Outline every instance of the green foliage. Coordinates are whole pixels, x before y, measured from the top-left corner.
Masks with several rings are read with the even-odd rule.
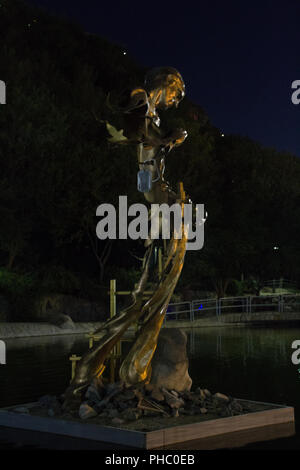
[[[35,276],[29,273],[22,273],[12,272],[4,268],[0,268],[0,293],[6,297],[11,305],[12,321],[27,321],[31,319],[33,311],[36,292],[36,288],[38,284]]]
[[[35,277],[31,274],[21,274],[10,271],[4,268],[0,268],[0,292],[5,295],[15,296],[22,295],[28,292],[33,292],[36,285],[36,281]]]
[[[135,283],[137,283],[141,275],[141,271],[139,271],[134,268],[122,268],[115,266],[109,266],[106,271],[106,277],[108,284],[110,279],[117,279],[117,290],[132,291]]]
[[[45,267],[39,272],[40,282],[40,291],[47,293],[52,293],[75,294],[80,291],[80,280],[76,274],[68,270],[62,266],[50,265],[49,267]]]
[[[237,280],[235,279],[231,280],[227,288],[226,293],[229,296],[238,296],[255,295],[259,295],[259,283],[256,279],[252,278],[248,278],[250,279],[242,280]]]

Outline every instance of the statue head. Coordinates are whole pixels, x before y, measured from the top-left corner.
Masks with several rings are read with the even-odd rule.
[[[155,107],[165,109],[176,106],[176,108],[185,95],[185,84],[179,72],[175,69],[171,67],[160,67],[150,70],[147,74],[145,80],[145,88],[151,98],[155,99]]]

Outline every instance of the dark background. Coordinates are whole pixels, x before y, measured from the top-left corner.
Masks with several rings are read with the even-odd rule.
[[[147,66],[168,65],[178,68],[185,80],[188,96],[205,109],[214,124],[225,133],[236,133],[249,136],[265,145],[300,154],[299,132],[300,108],[291,103],[291,83],[299,78],[300,5],[297,0],[280,1],[268,0],[245,2],[230,0],[225,2],[220,0],[175,3],[171,2],[106,1],[88,0],[30,0],[30,2],[81,24],[85,31],[101,35],[121,45],[142,64]]]
[[[162,132],[166,134],[177,128],[187,129],[188,139],[166,157],[166,178],[174,189],[180,180],[194,203],[203,203],[207,214],[203,249],[186,254],[184,267],[173,301],[213,296],[258,294],[267,281],[284,278],[298,288],[300,284],[300,167],[297,126],[300,107],[291,103],[291,83],[300,78],[297,74],[298,4],[273,2],[242,4],[238,2],[217,2],[175,5],[168,2],[161,4],[116,3],[0,0],[0,77],[7,85],[7,104],[0,108],[0,300],[0,321],[36,319],[37,305],[46,305],[49,297],[72,296],[73,319],[96,319],[98,310],[83,314],[81,299],[106,302],[110,279],[117,279],[120,290],[131,290],[141,273],[141,260],[145,251],[142,240],[99,240],[96,235],[96,207],[105,202],[118,207],[118,195],[127,195],[129,204],[145,201],[143,194],[137,191],[136,145],[115,145],[108,141],[105,121],[126,132],[126,119],[120,110],[129,91],[138,86],[143,86],[145,73],[153,66],[168,65],[178,68],[186,83],[186,96],[177,109],[160,112]]]

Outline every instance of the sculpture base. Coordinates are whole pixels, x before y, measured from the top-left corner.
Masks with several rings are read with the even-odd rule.
[[[31,445],[44,448],[109,449],[190,449],[188,450],[227,448],[243,446],[249,443],[291,436],[295,433],[294,422],[294,408],[285,406],[244,400],[239,400],[254,410],[242,415],[220,418],[210,415],[181,416],[177,418],[145,417],[137,421],[115,426],[103,425],[94,421],[83,421],[78,418],[74,418],[67,420],[54,417],[48,417],[13,411],[16,407],[0,409],[0,439],[15,441],[20,445]],[[37,403],[18,406],[30,409],[35,408]]]

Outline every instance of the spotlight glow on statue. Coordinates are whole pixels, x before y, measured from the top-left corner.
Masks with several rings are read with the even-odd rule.
[[[131,304],[97,330],[95,334],[102,336],[92,349],[87,352],[78,363],[75,376],[65,394],[65,405],[89,385],[92,379],[102,374],[108,356],[112,349],[120,340],[131,324],[139,322],[139,327],[134,344],[121,365],[119,372],[120,379],[127,386],[150,382],[151,375],[151,361],[156,348],[158,337],[167,309],[169,302],[177,283],[183,266],[186,249],[188,228],[184,223],[184,206],[192,201],[185,195],[182,183],[179,183],[176,193],[164,178],[165,157],[172,149],[183,143],[188,133],[182,129],[176,129],[164,136],[160,128],[159,109],[167,109],[178,105],[185,95],[185,85],[179,72],[172,67],[161,67],[151,71],[146,76],[144,88],[138,87],[131,92],[129,105],[122,110],[130,125],[119,131],[110,124],[106,123],[107,129],[111,136],[110,141],[115,143],[137,145],[137,152],[139,171],[147,171],[149,175],[144,194],[147,203],[156,205],[165,204],[169,206],[178,203],[181,211],[181,236],[177,237],[175,224],[171,224],[170,235],[165,253],[162,274],[158,277],[158,266],[153,266],[154,247],[162,243],[156,236],[149,235],[145,242],[146,249],[141,278],[133,291]],[[156,282],[154,294],[146,301],[144,295],[149,281]]]

